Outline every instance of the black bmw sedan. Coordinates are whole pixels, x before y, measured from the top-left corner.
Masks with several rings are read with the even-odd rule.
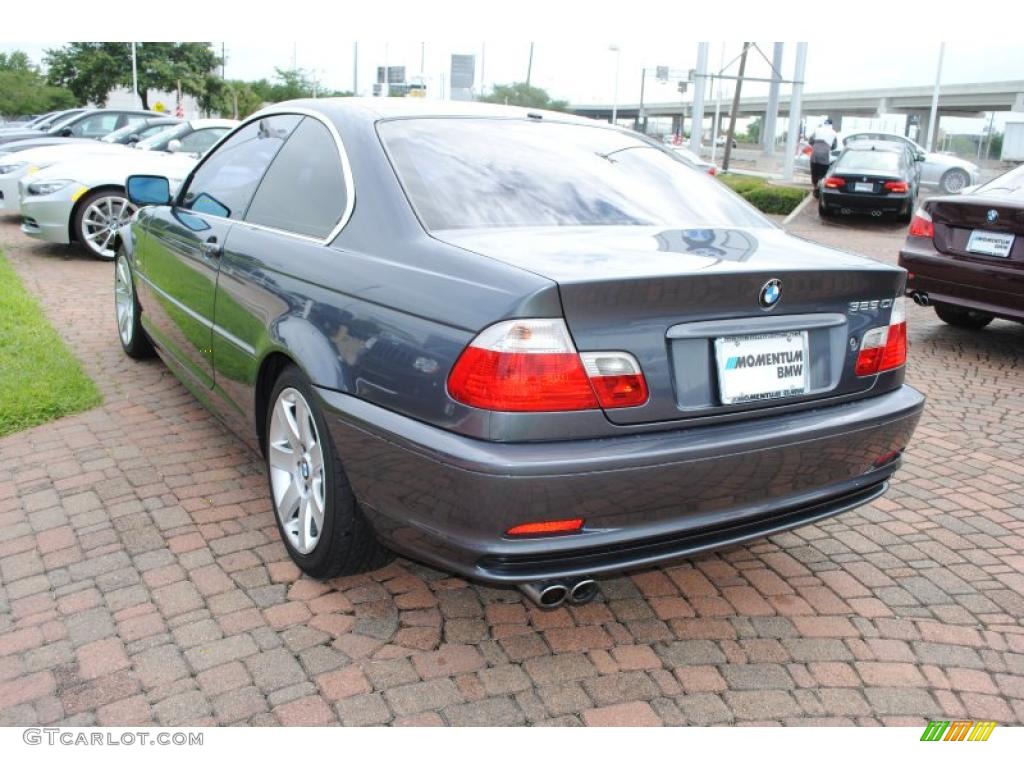
[[[156,352],[200,399],[265,457],[274,511],[287,551],[306,573],[321,578],[373,568],[395,550],[475,579],[521,585],[540,605],[587,601],[595,592],[592,576],[744,541],[813,522],[869,502],[884,492],[920,416],[924,398],[905,383],[905,271],[789,237],[733,193],[637,133],[562,114],[480,104],[393,99],[292,101],[265,109],[224,138],[174,191],[162,177],[130,176],[127,193],[142,209],[122,234],[115,272],[117,322],[123,348],[135,358]]]

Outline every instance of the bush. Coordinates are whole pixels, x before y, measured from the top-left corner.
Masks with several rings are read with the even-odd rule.
[[[721,174],[718,179],[764,213],[783,215],[787,215],[793,211],[805,197],[806,193],[803,189],[773,185],[761,178],[757,177],[728,174]]]
[[[742,194],[744,198],[764,213],[786,215],[792,212],[802,201],[807,194],[805,190],[788,187],[780,187],[765,185]]]

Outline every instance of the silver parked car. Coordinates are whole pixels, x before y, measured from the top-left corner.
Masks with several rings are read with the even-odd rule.
[[[954,155],[928,151],[918,143],[907,137],[891,133],[875,131],[860,131],[842,135],[841,144],[831,155],[834,162],[848,143],[856,141],[871,140],[892,141],[904,143],[920,157],[921,171],[920,184],[927,187],[937,187],[946,194],[955,194],[967,187],[981,182],[980,171],[977,165]],[[809,155],[801,151],[794,160],[794,167],[809,172]]]

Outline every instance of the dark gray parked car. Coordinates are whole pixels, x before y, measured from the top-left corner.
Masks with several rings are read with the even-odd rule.
[[[345,99],[291,102],[263,110],[220,142],[174,193],[162,177],[130,176],[127,193],[143,208],[123,234],[116,265],[116,307],[122,345],[135,358],[157,351],[197,396],[264,454],[281,535],[298,566],[320,579],[373,567],[392,549],[483,581],[519,584],[543,606],[591,599],[596,574],[662,561],[804,525],[865,503],[883,493],[919,418],[924,398],[905,383],[904,271],[789,237],[734,194],[638,134],[568,115],[480,104]]]

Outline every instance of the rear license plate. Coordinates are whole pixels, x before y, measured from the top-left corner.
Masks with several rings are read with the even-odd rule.
[[[854,185],[854,192],[867,192],[869,193],[874,191],[874,184],[870,182],[855,182]]]
[[[973,230],[968,241],[967,248],[969,252],[1005,258],[1009,257],[1015,238],[1014,234],[990,232],[982,230]]]
[[[721,400],[724,405],[782,398],[803,394],[807,391],[808,334],[805,330],[792,332],[716,338],[715,347]]]

